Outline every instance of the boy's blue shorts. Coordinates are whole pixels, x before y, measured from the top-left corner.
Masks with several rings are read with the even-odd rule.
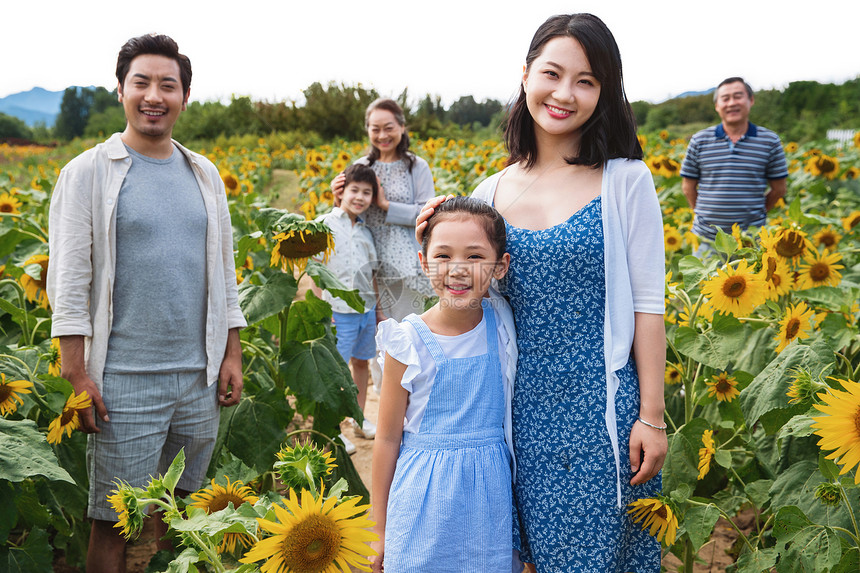
[[[376,354],[375,334],[376,330],[376,311],[374,309],[363,314],[333,312],[333,319],[336,329],[338,351],[347,363],[352,357],[361,360],[368,360],[374,358]]]

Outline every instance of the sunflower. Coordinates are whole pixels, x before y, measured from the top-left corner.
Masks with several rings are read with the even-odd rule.
[[[665,251],[668,253],[675,252],[681,249],[682,243],[682,238],[680,233],[676,227],[665,223],[663,227],[664,233],[664,241]]]
[[[324,501],[321,494],[316,500],[308,490],[301,491],[301,505],[297,493],[291,489],[282,506],[276,503],[271,507],[279,521],[258,518],[259,527],[273,535],[257,542],[239,562],[252,563],[266,559],[261,568],[262,573],[301,573],[308,572],[335,573],[339,571],[350,573],[350,566],[370,572],[368,556],[377,554],[367,543],[377,540],[377,536],[368,530],[374,523],[365,516],[368,505],[358,506],[359,497],[355,497],[339,503],[335,497],[330,497]]]
[[[816,247],[824,247],[826,250],[831,251],[835,249],[842,237],[841,235],[834,230],[832,226],[828,226],[814,234],[812,241]]]
[[[676,161],[672,159],[665,156],[661,156],[660,169],[660,174],[668,178],[677,175],[680,170],[680,164]]]
[[[4,416],[14,413],[17,409],[19,405],[23,405],[23,402],[19,395],[32,392],[29,388],[33,386],[31,382],[24,380],[7,381],[5,374],[0,373],[0,413]]]
[[[708,395],[712,397],[716,397],[718,401],[731,402],[734,398],[738,396],[740,392],[736,389],[737,381],[734,377],[725,372],[723,372],[717,375],[711,376],[712,380],[705,382],[708,389]]]
[[[743,316],[750,314],[753,310],[767,299],[767,287],[762,279],[750,269],[746,261],[740,261],[736,267],[727,266],[725,270],[721,269],[717,271],[717,275],[707,280],[702,288],[702,293],[708,297],[716,310],[725,313]]]
[[[779,342],[775,352],[780,353],[790,343],[795,339],[800,340],[809,338],[812,327],[811,323],[815,317],[815,312],[807,307],[806,303],[801,301],[796,305],[791,305],[788,309],[785,316],[780,322],[781,326],[778,335],[773,339]]]
[[[855,147],[860,147],[860,131],[856,132],[853,139]]]
[[[815,249],[812,243],[807,237],[806,233],[796,229],[786,228],[782,228],[777,230],[772,234],[765,229],[761,230],[759,235],[762,248],[767,251],[775,254],[791,264],[797,263],[807,251]]]
[[[678,526],[677,517],[669,504],[661,498],[643,498],[629,504],[630,508],[628,512],[635,523],[642,522],[643,531],[650,526],[649,533],[659,541],[665,541],[666,546],[670,546],[674,543]]]
[[[118,521],[113,527],[121,529],[121,534],[127,539],[138,536],[143,528],[143,521],[146,516],[146,514],[140,506],[135,492],[142,494],[144,491],[138,488],[133,488],[128,484],[121,481],[115,481],[116,488],[107,497],[118,517]]]
[[[322,253],[322,262],[327,262],[330,255],[334,248],[334,239],[328,227],[323,222],[300,220],[290,220],[285,229],[273,238],[276,244],[272,251],[270,262],[270,266],[279,267],[285,272],[291,272],[295,268],[301,273],[306,266],[308,259],[315,255]]]
[[[668,385],[674,385],[680,383],[682,379],[683,375],[683,367],[679,364],[670,363],[666,365],[664,376],[664,382]]]
[[[685,231],[683,235],[685,241],[694,253],[699,247],[700,243],[699,238],[696,234],[691,231]]]
[[[789,293],[793,282],[793,277],[787,263],[782,259],[770,253],[766,252],[762,259],[762,268],[759,274],[767,286],[767,298],[770,300],[776,300],[781,296]]]
[[[69,438],[73,431],[80,427],[80,417],[78,411],[92,406],[92,401],[87,392],[84,391],[79,394],[72,394],[68,399],[61,414],[50,423],[47,437],[47,441],[52,444],[57,444],[62,440],[64,432]]]
[[[189,495],[195,501],[191,505],[204,509],[209,514],[225,509],[231,502],[236,509],[245,502],[254,505],[259,499],[250,488],[238,480],[231,483],[227,477],[226,487],[211,481],[211,488],[205,488]],[[227,532],[218,548],[219,553],[234,553],[238,544],[247,549],[254,541],[248,534]]]
[[[0,213],[20,214],[21,202],[12,194],[8,193],[0,194]]]
[[[228,171],[221,171],[221,179],[224,183],[224,189],[228,195],[235,197],[239,195],[242,191],[242,186],[236,176]]]
[[[821,437],[817,445],[823,450],[836,450],[825,456],[842,466],[840,475],[847,473],[860,462],[860,383],[841,379],[837,379],[844,390],[832,389],[828,392],[819,393],[818,397],[827,404],[815,404],[814,407],[826,415],[813,417],[812,427],[817,428],[814,433]],[[855,484],[860,484],[860,472],[855,472]]]
[[[840,178],[844,180],[860,179],[860,168],[855,166],[851,166],[844,171]]]
[[[787,153],[793,153],[797,151],[799,147],[799,145],[795,142],[788,142],[784,147],[784,151]]]
[[[702,439],[703,446],[699,451],[699,459],[698,466],[699,474],[697,479],[700,480],[704,478],[707,474],[709,472],[711,460],[716,452],[715,443],[713,439],[713,431],[709,429],[703,432]]]
[[[51,344],[48,356],[48,372],[51,376],[55,376],[59,377],[61,372],[61,366],[62,360],[59,339],[55,337],[51,339]]]
[[[664,141],[668,139],[669,137],[669,132],[665,129],[660,131],[658,135],[660,139],[664,140]]]
[[[46,292],[47,271],[49,262],[49,255],[34,255],[24,262],[23,267],[38,264],[41,268],[40,274],[38,280],[25,272],[20,278],[20,282],[25,292],[26,297],[29,301],[39,305],[43,308],[48,309],[49,303]]]
[[[851,232],[854,227],[860,224],[860,211],[854,211],[846,217],[842,218],[843,227],[846,232]]]
[[[822,176],[828,179],[832,179],[837,176],[839,169],[839,162],[837,158],[821,154],[809,158],[804,169],[810,173],[817,176]]]
[[[844,265],[836,264],[843,258],[840,253],[821,254],[814,250],[807,253],[804,257],[804,263],[799,267],[798,288],[800,290],[820,286],[837,286],[840,282],[843,276],[837,270],[844,269]]]
[[[336,466],[332,453],[318,450],[309,441],[304,444],[290,447],[284,445],[276,454],[278,460],[273,467],[286,487],[292,489],[306,489],[310,486],[309,479],[315,482],[324,476],[329,475]]]

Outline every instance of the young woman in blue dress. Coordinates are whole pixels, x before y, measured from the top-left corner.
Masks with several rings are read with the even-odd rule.
[[[632,113],[623,88],[620,53],[612,34],[600,19],[587,13],[550,17],[537,31],[529,47],[519,94],[509,113],[504,135],[510,155],[507,167],[479,185],[472,195],[496,207],[505,219],[512,265],[501,286],[514,311],[519,353],[513,397],[513,440],[517,463],[514,491],[519,520],[516,543],[524,561],[539,571],[659,572],[660,545],[628,517],[627,504],[661,490],[660,472],[666,455],[663,378],[665,360],[664,301],[664,252],[661,213],[650,172],[643,162]],[[420,238],[426,218],[445,198],[430,200],[419,217],[416,233]]]

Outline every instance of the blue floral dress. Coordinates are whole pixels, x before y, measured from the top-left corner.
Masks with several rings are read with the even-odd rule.
[[[522,560],[536,564],[538,572],[658,572],[660,568],[660,544],[628,516],[626,503],[656,494],[661,488],[659,476],[640,486],[630,486],[629,435],[639,409],[639,383],[632,358],[618,374],[621,384],[616,396],[621,471],[622,507],[618,507],[616,466],[605,418],[607,387],[604,351],[605,272],[601,201],[598,196],[565,222],[544,230],[525,230],[506,224],[511,262],[510,271],[502,283],[503,292],[508,296],[515,315],[519,355],[513,400],[513,435],[517,466],[514,494],[519,518]]]

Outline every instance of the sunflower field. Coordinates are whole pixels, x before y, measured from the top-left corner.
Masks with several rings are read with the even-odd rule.
[[[710,540],[719,519],[736,529],[737,541],[730,549],[734,572],[852,572],[860,569],[860,240],[860,137],[845,146],[830,142],[785,143],[790,169],[787,198],[770,213],[768,226],[719,234],[709,256],[692,256],[701,245],[691,230],[693,216],[681,191],[680,168],[687,142],[665,132],[640,135],[663,211],[666,254],[666,394],[669,447],[660,496],[631,503],[630,516],[661,541],[683,571],[692,572],[702,546]],[[359,547],[365,542],[367,490],[336,437],[344,417],[361,418],[349,370],[336,352],[330,305],[300,287],[310,281],[351,303],[360,304],[355,292],[345,290],[324,265],[331,235],[313,219],[331,208],[330,179],[365,152],[363,143],[340,141],[314,147],[285,144],[275,135],[265,138],[237,138],[191,144],[218,165],[228,193],[233,224],[240,302],[250,326],[242,331],[245,392],[239,405],[222,410],[220,432],[205,486],[185,500],[176,499],[172,491],[182,460],[143,490],[119,483],[111,498],[125,533],[137,532],[143,505],[152,503],[164,510],[186,550],[166,558],[161,570],[189,571],[195,564],[213,570],[253,571],[264,562],[273,567],[301,563],[320,542],[315,530],[301,529],[306,516],[327,516],[343,540],[323,556],[344,571],[365,566]],[[3,571],[51,571],[59,558],[72,567],[82,565],[87,543],[85,437],[79,430],[76,410],[88,404],[60,375],[61,355],[50,335],[51,311],[43,286],[50,259],[47,243],[48,204],[60,167],[95,141],[53,148],[0,146],[0,384],[0,566]],[[468,194],[481,180],[504,167],[506,153],[500,140],[413,139],[413,150],[430,163],[439,194]],[[299,182],[299,197],[289,209],[274,209],[268,190],[275,170],[295,171]],[[291,555],[272,549],[288,537],[308,542]],[[753,515],[751,528],[737,525],[740,514]]]

